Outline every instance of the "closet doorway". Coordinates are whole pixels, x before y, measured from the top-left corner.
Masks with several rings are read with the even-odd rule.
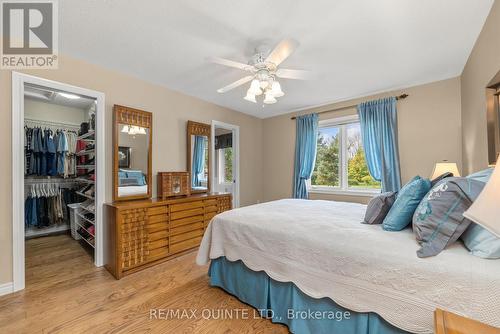
[[[239,126],[217,121],[212,121],[211,142],[212,143],[211,152],[212,159],[211,166],[212,175],[211,177],[212,191],[217,192],[232,193],[232,208],[239,208]]]
[[[104,94],[83,88],[19,73],[12,72],[12,183],[13,207],[13,291],[17,291],[25,288],[25,275],[32,276],[30,262],[39,251],[41,256],[49,256],[44,261],[57,264],[59,260],[51,249],[57,250],[58,254],[77,254],[88,263],[92,262],[97,266],[103,266],[103,234],[102,209],[105,191],[104,108]]]

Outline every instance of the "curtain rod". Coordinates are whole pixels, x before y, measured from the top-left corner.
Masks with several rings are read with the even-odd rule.
[[[337,108],[323,111],[319,112],[316,113],[319,114],[330,112],[338,111],[352,108],[357,107],[357,104],[353,105],[350,105]],[[396,100],[399,100],[404,99],[410,95],[407,94],[402,94],[398,96],[396,96]],[[294,120],[298,117],[294,116],[290,118],[292,119],[290,120]]]

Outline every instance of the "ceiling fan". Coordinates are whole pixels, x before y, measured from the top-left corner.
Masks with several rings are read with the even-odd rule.
[[[211,62],[249,72],[249,75],[217,90],[218,93],[224,93],[244,84],[251,81],[250,87],[244,99],[251,102],[256,103],[256,96],[265,95],[263,103],[268,104],[272,104],[277,102],[276,98],[284,96],[281,86],[277,78],[306,80],[310,78],[310,71],[279,68],[279,65],[293,53],[300,43],[293,39],[286,39],[282,41],[270,52],[256,50],[256,53],[247,64],[242,63],[222,58],[216,57],[208,58]]]

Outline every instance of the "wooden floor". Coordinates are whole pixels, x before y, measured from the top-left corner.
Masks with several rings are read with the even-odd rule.
[[[259,333],[289,333],[285,326],[273,324],[268,320],[253,317],[254,310],[220,289],[208,286],[207,267],[200,267],[195,264],[195,252],[116,281],[104,268],[95,268],[91,258],[78,243],[66,235],[27,240],[26,245],[26,289],[11,295],[0,297],[0,333]],[[186,310],[185,316],[191,310],[196,311],[196,317],[180,319],[150,319],[150,309],[177,309]],[[222,310],[243,309],[251,315],[249,319],[224,319],[220,320],[204,319],[203,313],[216,315]],[[214,310],[209,312],[202,309]]]

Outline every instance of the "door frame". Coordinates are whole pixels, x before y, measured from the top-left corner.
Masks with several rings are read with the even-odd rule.
[[[240,149],[239,144],[239,126],[219,121],[212,120],[211,129],[211,157],[213,157],[210,164],[211,176],[210,175],[212,187],[216,185],[215,156],[215,127],[222,128],[232,131],[233,139],[233,179],[233,208],[238,208],[240,205],[240,179],[239,158],[240,154],[239,153]]]
[[[24,289],[25,285],[25,248],[24,203],[24,125],[24,90],[25,84],[33,84],[69,92],[74,94],[87,96],[96,99],[96,149],[95,153],[96,159],[95,173],[98,181],[95,186],[96,219],[95,224],[96,232],[94,256],[94,262],[96,266],[103,266],[104,251],[103,206],[105,195],[105,159],[106,155],[105,144],[105,94],[100,92],[64,83],[41,78],[13,71],[12,76],[12,224],[13,292]]]

